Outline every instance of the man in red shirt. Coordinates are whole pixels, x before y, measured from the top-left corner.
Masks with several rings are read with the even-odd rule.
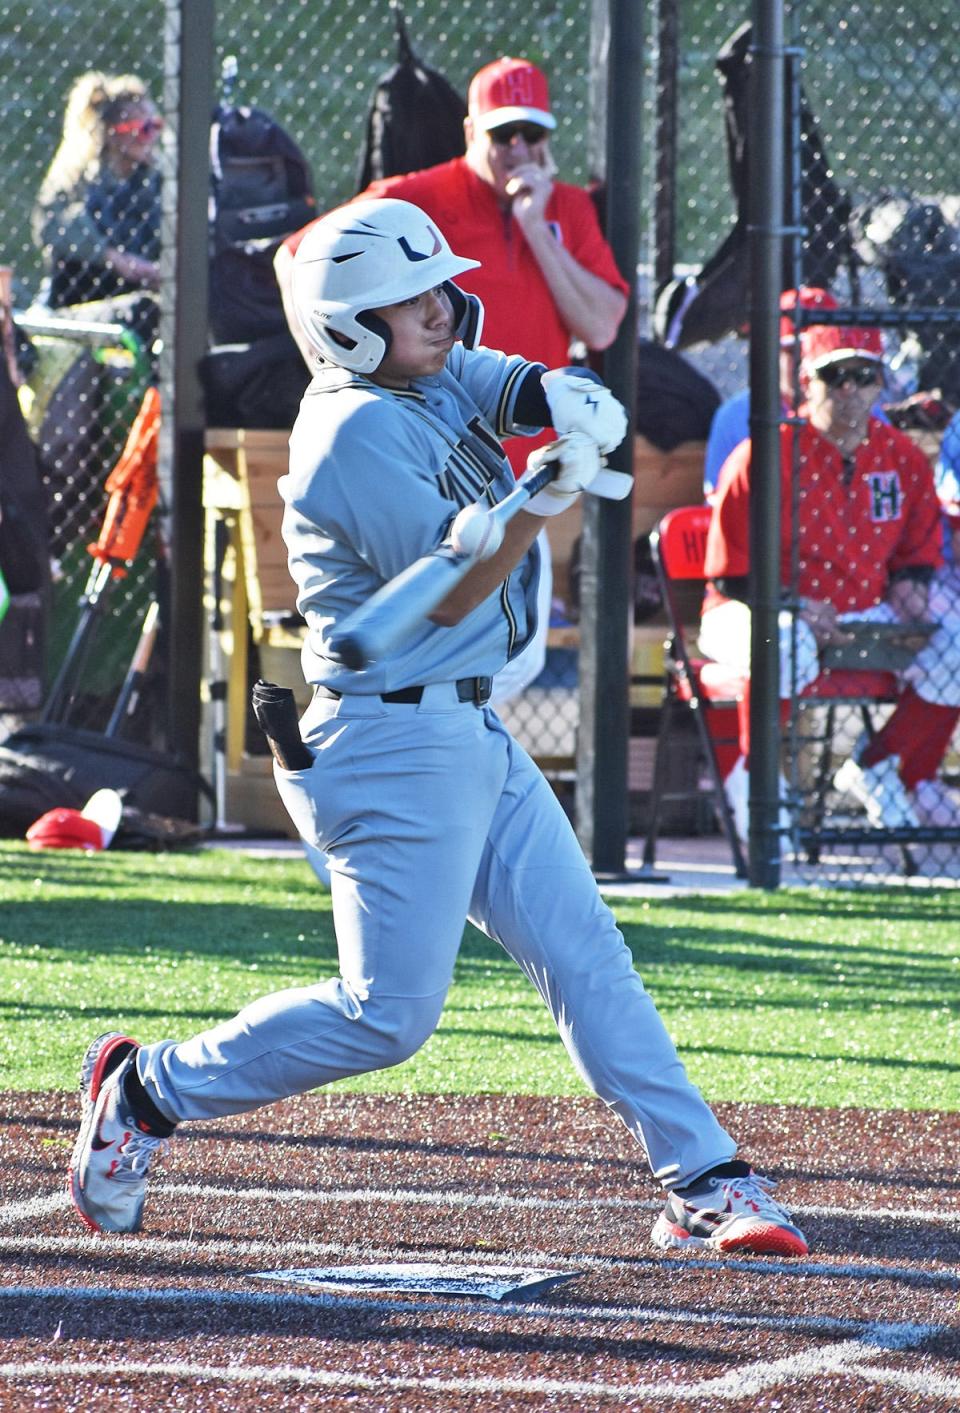
[[[599,351],[611,345],[626,309],[628,286],[601,231],[591,196],[581,188],[557,181],[548,141],[557,124],[551,111],[547,79],[540,69],[523,59],[504,57],[480,69],[469,84],[465,155],[414,173],[374,181],[358,197],[391,197],[413,202],[437,222],[455,250],[482,263],[458,281],[465,291],[478,295],[484,306],[483,343],[557,368],[569,362],[572,342]],[[291,329],[299,331],[288,297],[290,264],[308,226],[286,239],[275,264]],[[539,439],[515,438],[505,446],[515,471],[520,474],[532,449],[554,436],[549,430]],[[311,367],[314,355],[301,343]]]
[[[888,622],[929,619],[929,588],[941,561],[940,508],[928,459],[906,436],[870,415],[883,375],[881,338],[877,330],[812,325],[801,336],[801,378],[806,397],[802,426],[781,429],[781,583],[799,606],[781,613],[781,697],[801,691],[818,677],[820,648],[850,639],[843,629],[844,618]],[[894,713],[873,740],[860,739],[834,782],[861,801],[871,822],[880,827],[960,824],[960,802],[937,775],[960,713],[960,621],[949,614],[903,675],[903,691]],[[749,669],[750,615],[747,599],[751,446],[747,440],[728,457],[721,472],[707,544],[706,571],[711,583],[704,604],[699,645],[708,657]],[[728,780],[728,797],[742,821],[745,815],[748,711],[741,720],[741,758]],[[796,580],[792,580],[793,534],[797,535]],[[790,512],[797,494],[796,526]]]
[[[586,190],[558,181],[548,141],[558,122],[551,111],[547,78],[539,68],[523,59],[503,57],[478,70],[469,84],[465,155],[430,168],[373,182],[356,198],[389,197],[409,201],[431,216],[460,254],[481,264],[458,279],[458,286],[480,298],[485,311],[481,339],[487,346],[543,363],[547,369],[569,364],[572,344],[600,352],[613,342],[626,309],[628,288],[600,228],[593,202]],[[539,539],[541,558],[538,631],[532,643],[496,677],[494,702],[506,701],[538,677],[544,663],[552,593],[548,540],[545,533]],[[289,325],[311,369],[316,356],[300,330],[292,298],[292,259],[311,223],[282,243],[274,262]],[[551,428],[536,436],[508,438],[503,445],[515,473],[520,476],[532,451],[555,438]]]

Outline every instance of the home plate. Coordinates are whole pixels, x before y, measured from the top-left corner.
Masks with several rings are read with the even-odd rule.
[[[253,1278],[272,1280],[324,1289],[381,1290],[404,1293],[454,1294],[486,1297],[498,1301],[510,1297],[523,1300],[534,1298],[582,1274],[577,1271],[555,1271],[493,1266],[477,1266],[411,1262],[308,1268],[252,1273]]]

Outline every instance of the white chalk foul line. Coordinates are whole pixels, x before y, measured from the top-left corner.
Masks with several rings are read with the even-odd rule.
[[[376,1204],[463,1208],[487,1207],[500,1210],[561,1211],[617,1210],[622,1211],[658,1211],[664,1199],[594,1198],[544,1198],[421,1189],[322,1189],[232,1188],[193,1183],[160,1182],[151,1187],[151,1200],[179,1197],[275,1204],[279,1206],[308,1203],[322,1205]],[[812,1216],[867,1220],[892,1220],[960,1227],[960,1212],[903,1208],[873,1208],[791,1204],[791,1211],[799,1217]],[[31,1220],[70,1203],[66,1192],[0,1205],[0,1226]]]
[[[39,1196],[21,1201],[10,1203],[0,1206],[0,1227],[13,1226],[45,1216],[52,1212],[69,1205],[70,1200],[66,1191],[62,1189],[57,1193]]]
[[[21,1382],[64,1378],[155,1377],[164,1376],[210,1382],[276,1385],[290,1383],[303,1387],[350,1388],[374,1392],[407,1391],[472,1394],[545,1394],[592,1399],[668,1402],[695,1397],[725,1401],[743,1398],[788,1383],[837,1374],[864,1374],[863,1366],[885,1351],[914,1347],[929,1338],[932,1327],[875,1325],[867,1327],[859,1339],[840,1342],[778,1360],[760,1361],[716,1378],[666,1386],[661,1382],[618,1384],[556,1379],[484,1376],[472,1378],[369,1376],[342,1370],[316,1370],[292,1366],[277,1367],[200,1364],[187,1361],[127,1362],[40,1361],[0,1364],[0,1378]]]
[[[861,1369],[862,1376],[872,1382],[906,1389],[920,1395],[928,1402],[935,1397],[960,1402],[960,1379],[937,1375],[928,1370],[918,1371],[883,1369]]]
[[[623,1211],[659,1211],[665,1198],[635,1199],[618,1197],[602,1198],[546,1198],[417,1189],[327,1189],[217,1188],[196,1183],[157,1184],[155,1191],[158,1197],[164,1194],[206,1198],[241,1199],[253,1202],[334,1204],[394,1204],[462,1208],[486,1207],[505,1210],[562,1211],[616,1210]],[[791,1204],[791,1211],[798,1216],[824,1216],[863,1220],[884,1219],[943,1225],[960,1226],[960,1213],[906,1208],[875,1208]]]

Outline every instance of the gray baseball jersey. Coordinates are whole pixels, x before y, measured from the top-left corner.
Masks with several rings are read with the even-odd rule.
[[[501,435],[538,431],[515,422],[514,407],[518,385],[533,364],[486,349],[469,351],[457,344],[441,375],[419,379],[408,392],[384,388],[357,374],[330,367],[317,375],[307,392],[290,442],[290,470],[278,485],[286,505],[283,526],[291,573],[298,587],[297,606],[309,625],[302,665],[307,681],[360,693],[390,691],[416,684],[492,675],[525,646],[535,631],[538,552],[535,546],[500,589],[458,626],[440,629],[428,621],[390,657],[355,675],[328,656],[328,637],[343,617],[381,586],[443,540],[458,509],[482,499],[492,504],[511,492],[516,480],[497,440]]]

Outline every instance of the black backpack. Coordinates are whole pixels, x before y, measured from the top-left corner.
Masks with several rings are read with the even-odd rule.
[[[394,2],[398,62],[378,80],[368,115],[365,144],[361,157],[358,176],[358,191],[364,190],[372,181],[395,175],[402,175],[436,165],[463,154],[465,150],[463,120],[467,113],[466,103],[444,76],[421,61],[411,47],[401,6]]]
[[[655,302],[654,325],[658,339],[679,350],[702,341],[714,342],[732,332],[743,332],[749,320],[749,222],[748,161],[750,93],[752,74],[752,25],[747,21],[732,34],[720,51],[714,64],[723,84],[725,129],[730,182],[737,205],[736,224],[695,277],[673,278],[658,290]],[[801,212],[804,229],[801,256],[802,284],[828,288],[843,263],[853,270],[849,222],[851,207],[849,196],[838,186],[814,115],[801,85],[799,93],[800,121]],[[792,251],[785,247],[780,289],[793,287]],[[785,171],[791,168],[791,135],[788,122],[783,135]],[[790,224],[790,190],[785,192],[784,220]]]
[[[211,128],[210,329],[215,343],[231,344],[248,342],[283,331],[287,326],[273,269],[273,258],[282,239],[311,220],[316,213],[310,166],[298,145],[272,116],[254,107],[221,106],[216,110]]]
[[[182,758],[128,741],[58,723],[40,722],[20,727],[0,744],[0,837],[22,837],[31,824],[51,808],[81,809],[94,791],[104,786],[118,790],[125,807],[188,821],[195,818],[198,795],[211,799],[211,786]]]
[[[851,224],[855,252],[862,264],[878,269],[883,275],[890,301],[908,309],[937,309],[945,318],[912,327],[923,353],[917,372],[918,391],[939,391],[952,408],[960,407],[960,204],[955,197],[920,197],[901,192],[882,191],[873,199],[854,209]]]
[[[310,376],[287,324],[273,266],[274,257],[283,239],[316,216],[310,167],[301,149],[280,124],[261,109],[223,104],[216,111],[211,129],[211,162],[209,320],[212,345],[200,366],[208,425],[256,428],[290,427]]]

